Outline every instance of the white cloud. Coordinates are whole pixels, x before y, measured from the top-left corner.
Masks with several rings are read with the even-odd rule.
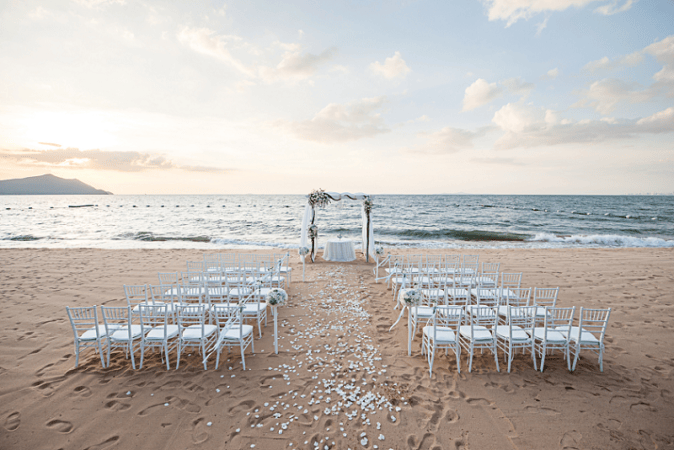
[[[646,47],[643,51],[655,57],[659,62],[663,64],[663,68],[657,73],[653,77],[657,82],[670,83],[674,82],[674,35],[670,35],[662,40],[654,43]]]
[[[496,83],[489,83],[483,79],[478,79],[466,89],[463,101],[463,107],[462,111],[468,111],[488,103],[498,97],[502,94],[502,89],[498,87]]]
[[[509,103],[494,114],[493,122],[506,133],[495,142],[495,149],[509,149],[523,147],[539,147],[573,143],[598,143],[614,140],[631,138],[639,134],[674,133],[674,107],[638,120],[622,120],[611,118],[600,120],[584,120],[580,121],[560,120],[556,112],[528,105]]]
[[[388,79],[400,78],[404,78],[411,70],[401,56],[400,52],[396,51],[394,55],[391,57],[386,58],[384,64],[382,64],[376,61],[369,66],[371,71]]]
[[[425,138],[427,142],[419,147],[402,149],[403,152],[408,153],[439,154],[449,154],[458,152],[461,150],[473,147],[473,139],[484,134],[484,131],[475,132],[471,131],[447,126],[436,132],[432,133],[421,133],[417,137]]]
[[[626,0],[625,3],[618,7],[618,0],[615,0],[607,4],[600,6],[593,11],[605,15],[611,15],[629,10],[632,6],[638,0]]]
[[[501,84],[507,88],[510,92],[517,95],[521,95],[525,97],[535,88],[535,85],[532,83],[524,81],[522,78],[518,77],[516,78],[512,78],[501,81]]]
[[[554,69],[549,70],[544,77],[545,79],[549,79],[553,80],[557,78],[559,74],[559,70],[558,68],[554,68]]]
[[[482,0],[488,8],[488,16],[490,21],[503,20],[507,22],[507,27],[522,19],[527,20],[540,13],[547,12],[556,12],[563,11],[571,7],[581,8],[597,0]],[[622,6],[618,7],[615,0],[606,5],[601,6],[594,11],[604,14],[612,14],[628,10],[633,5],[633,0],[627,0]],[[538,26],[544,28],[547,23],[547,19]]]
[[[583,68],[584,71],[595,72],[602,70],[612,70],[624,66],[633,67],[640,63],[643,59],[643,54],[641,50],[615,59],[612,61],[606,56],[598,60],[592,61],[586,64]]]
[[[427,115],[423,115],[415,119],[408,120],[406,123],[410,124],[414,123],[423,122],[428,122],[431,120]]]
[[[277,121],[274,125],[287,129],[300,139],[322,143],[331,143],[352,141],[388,132],[390,128],[385,124],[379,112],[386,101],[386,97],[378,97],[374,98],[367,98],[345,104],[329,104],[309,120],[289,122],[285,121]]]
[[[572,106],[579,107],[591,107],[601,114],[606,115],[611,113],[621,101],[626,101],[630,103],[639,103],[649,101],[657,94],[657,90],[648,88],[640,90],[635,89],[637,85],[634,83],[628,83],[622,80],[616,79],[602,79],[591,84],[588,90],[580,92],[584,98]]]
[[[254,76],[254,71],[232,55],[229,49],[232,45],[232,43],[242,41],[241,37],[230,35],[217,35],[215,31],[205,28],[196,28],[184,27],[177,35],[179,42],[197,52],[220,60],[228,64],[243,74],[250,76]]]
[[[317,55],[296,51],[286,52],[283,56],[281,61],[275,68],[261,67],[259,71],[260,76],[264,81],[271,82],[279,79],[286,80],[290,79],[297,80],[302,80],[310,77],[317,71],[318,67],[331,59],[337,50],[334,49],[328,49]]]

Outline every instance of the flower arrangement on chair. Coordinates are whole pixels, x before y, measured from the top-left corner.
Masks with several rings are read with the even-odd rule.
[[[274,321],[274,339],[275,353],[278,354],[278,337],[277,314],[277,307],[285,305],[288,299],[288,295],[285,290],[278,288],[273,288],[267,293],[265,298],[267,302],[272,308],[273,315]]]

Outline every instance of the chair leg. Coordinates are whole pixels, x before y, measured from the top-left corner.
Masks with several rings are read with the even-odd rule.
[[[136,370],[135,363],[135,359],[133,351],[133,342],[132,340],[129,344],[129,351],[132,362],[132,366],[133,370]]]
[[[145,347],[142,343],[141,346],[141,352],[140,365],[139,369],[142,369],[144,360],[144,355]]]
[[[102,342],[98,341],[97,346],[98,346],[98,350],[102,365],[103,368],[107,367],[105,365],[102,349],[101,343]],[[79,357],[79,354],[78,355]]]
[[[244,348],[243,342],[240,342],[241,353],[243,368],[244,372],[246,370],[245,361],[245,357],[244,352],[245,346]]]
[[[542,373],[544,369],[544,365],[545,357],[547,352],[545,348],[543,348],[541,352],[542,356],[541,357],[541,365],[540,370]]]
[[[79,360],[79,342],[76,341],[75,343],[76,359],[76,363],[75,368],[79,367],[78,366]]]
[[[498,359],[498,355],[497,351],[496,342],[494,341],[493,349],[492,350],[494,354],[496,364],[497,368],[497,372],[500,372],[499,362]]]
[[[457,368],[457,373],[460,373],[460,359],[461,347],[457,344],[454,350],[456,358]]]
[[[179,368],[180,358],[180,357],[182,350],[182,346],[180,340],[178,343],[177,353],[177,357],[176,370]]]
[[[429,359],[430,357],[429,366],[429,376],[432,380],[432,370],[434,361],[435,351],[435,346],[434,344],[432,349],[429,348]]]

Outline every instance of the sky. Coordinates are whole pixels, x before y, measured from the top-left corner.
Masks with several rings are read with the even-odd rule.
[[[641,0],[269,1],[0,0],[0,180],[52,173],[119,194],[305,194],[315,189],[376,194],[618,194],[674,191],[674,1]]]

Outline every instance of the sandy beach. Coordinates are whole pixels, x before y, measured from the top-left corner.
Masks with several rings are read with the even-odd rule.
[[[0,449],[236,449],[240,448],[431,449],[653,449],[674,448],[674,252],[670,249],[617,249],[499,250],[463,251],[480,255],[480,261],[499,262],[503,272],[523,272],[523,287],[560,287],[558,306],[613,307],[607,335],[603,374],[594,355],[584,353],[572,374],[559,352],[546,359],[545,372],[534,371],[529,355],[515,358],[511,373],[497,371],[491,354],[477,355],[471,374],[464,353],[458,375],[453,355],[437,357],[431,380],[425,358],[420,353],[420,333],[414,339],[412,356],[407,356],[407,330],[405,322],[388,332],[398,314],[391,293],[383,283],[375,283],[372,268],[362,258],[350,263],[330,263],[320,259],[306,265],[306,282],[302,282],[302,265],[295,251],[291,252],[292,278],[289,304],[279,310],[279,355],[274,354],[271,320],[255,343],[255,355],[247,351],[245,372],[236,349],[227,355],[217,371],[213,356],[205,372],[198,354],[184,355],[175,371],[175,352],[171,356],[172,370],[166,371],[157,352],[149,355],[142,370],[134,370],[119,350],[113,353],[110,368],[103,369],[95,352],[85,350],[76,369],[72,333],[64,306],[126,306],[123,284],[157,284],[157,272],[182,271],[187,260],[201,260],[204,252],[193,250],[64,250],[24,249],[0,251],[0,292],[4,308],[0,320]],[[362,410],[355,400],[374,407]],[[425,254],[453,252],[424,250]]]

